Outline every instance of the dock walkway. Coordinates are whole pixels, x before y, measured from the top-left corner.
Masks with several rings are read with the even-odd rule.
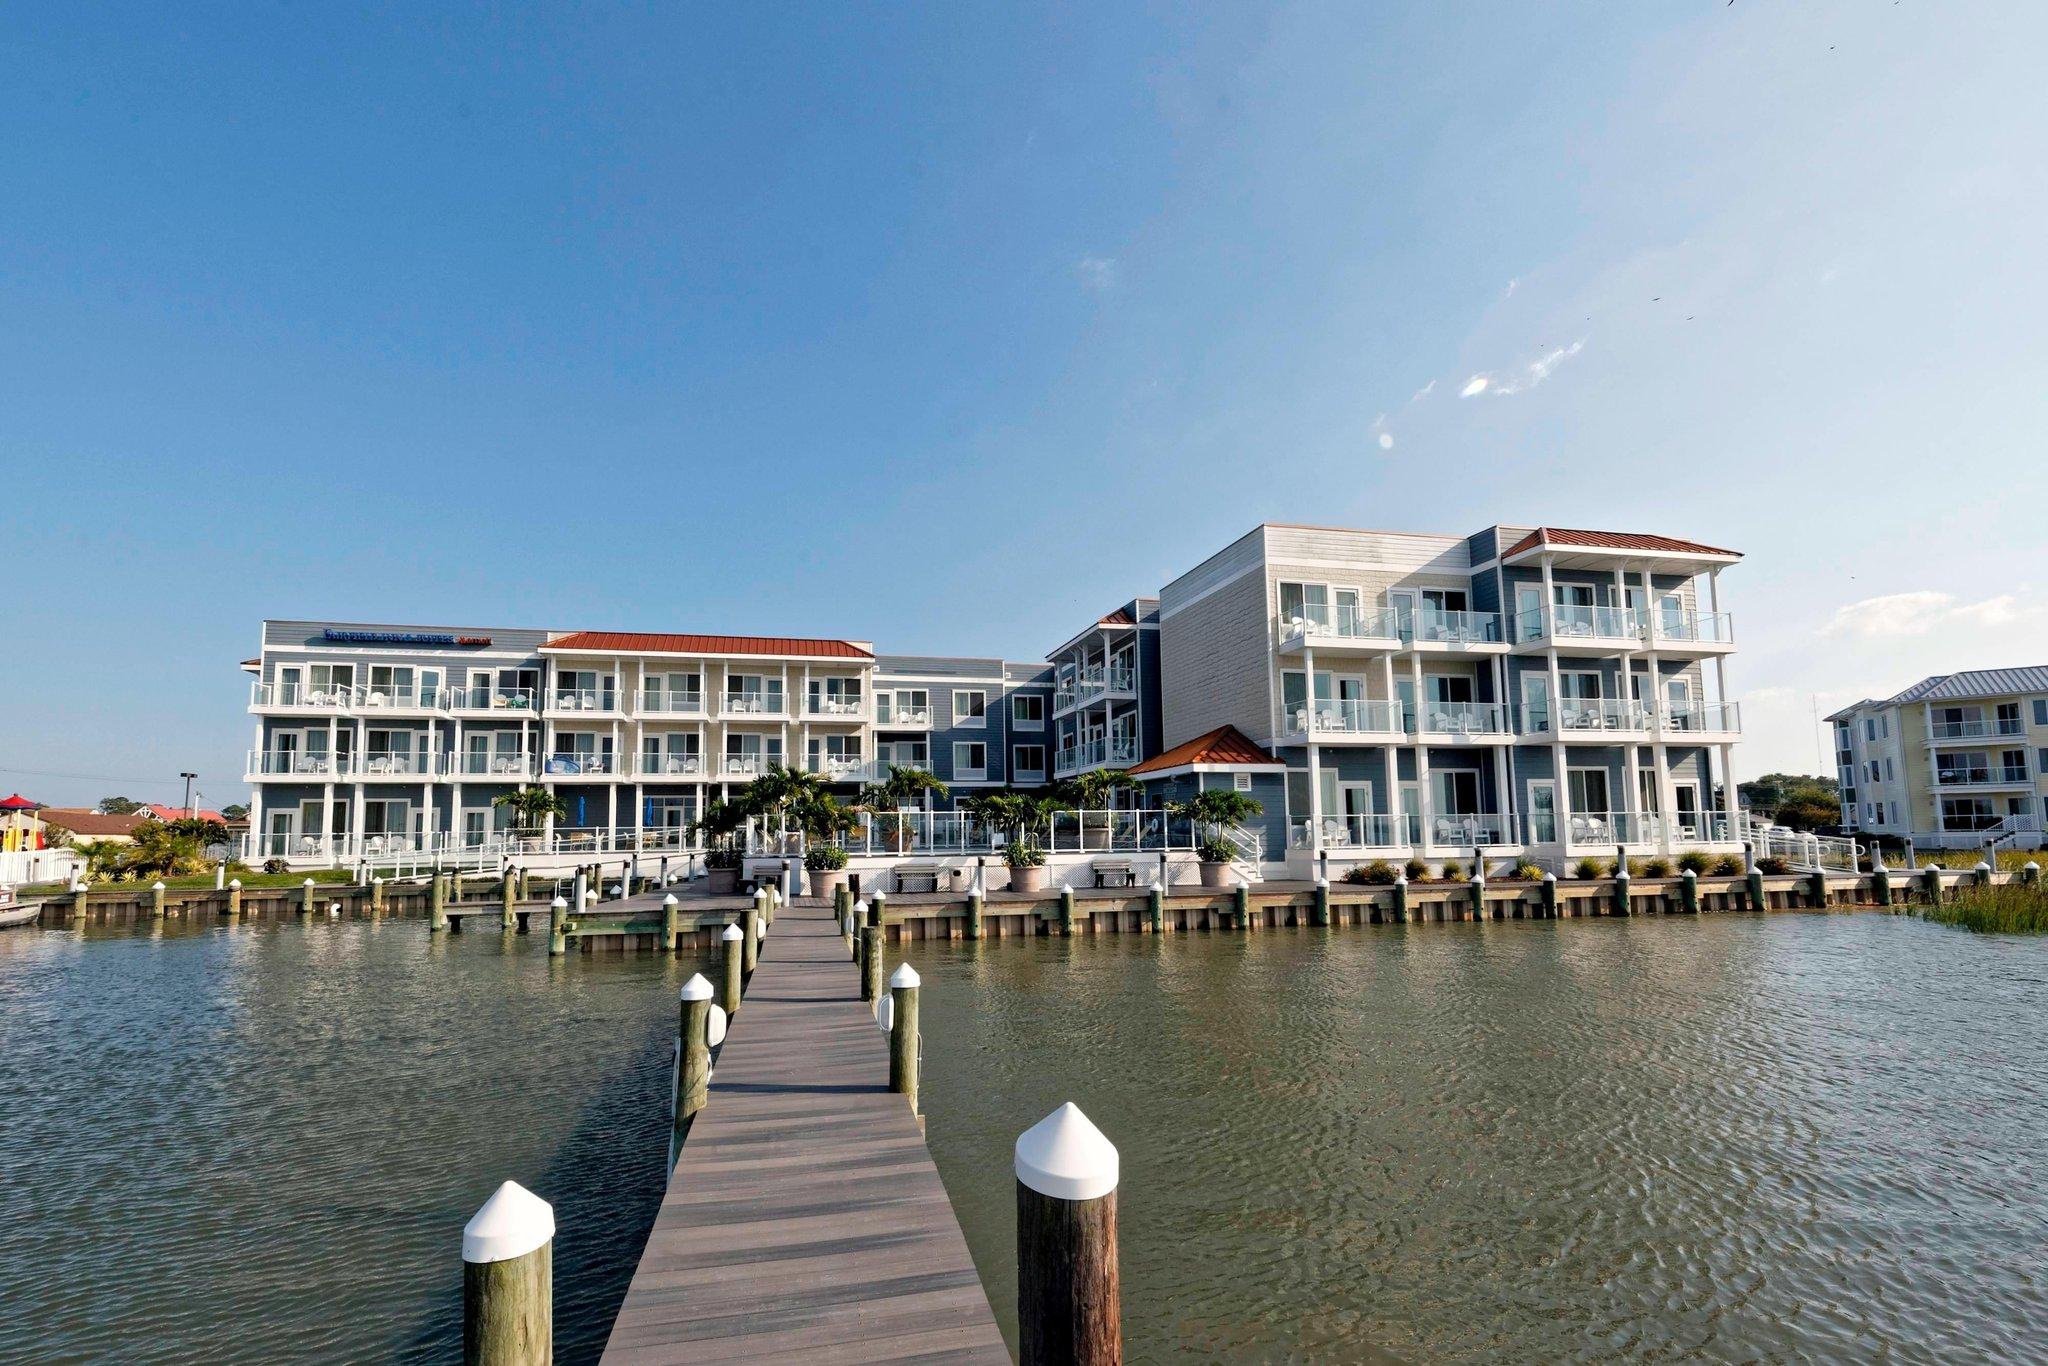
[[[888,1092],[887,1040],[859,998],[859,978],[827,904],[798,902],[779,912],[720,1056],[706,1106],[693,1123],[603,1356],[604,1363],[799,1359],[809,1362],[1010,1361],[945,1189],[905,1098]]]

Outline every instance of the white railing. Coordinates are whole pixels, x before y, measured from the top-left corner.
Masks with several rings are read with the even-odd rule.
[[[1055,691],[1054,704],[1056,711],[1089,704],[1105,697],[1134,693],[1136,687],[1135,670],[1128,666],[1093,666],[1074,671],[1061,681]]]
[[[1510,634],[1516,643],[1529,643],[1548,639],[1623,642],[1638,642],[1646,632],[1641,612],[1626,608],[1560,605],[1530,613],[1519,613],[1510,618]]]
[[[1405,849],[1409,843],[1404,821],[1391,815],[1354,814],[1350,815],[1325,815],[1313,822],[1306,818],[1293,821],[1290,831],[1290,844],[1297,849],[1314,848],[1316,832],[1320,832],[1322,848],[1334,853],[1354,849]]]
[[[1620,811],[1574,812],[1567,817],[1555,818],[1568,846],[1591,846],[1597,848],[1627,844],[1647,844],[1655,841],[1659,833],[1653,819],[1632,812]]]
[[[1929,740],[1939,740],[2022,736],[2025,730],[2024,723],[2018,718],[2002,718],[2004,719],[1945,722],[1932,722],[1929,726]]]
[[[347,685],[328,688],[314,688],[302,683],[292,684],[256,682],[252,687],[252,706],[262,708],[327,711],[346,709],[354,704],[354,688]]]
[[[313,778],[330,778],[339,776],[344,770],[345,760],[327,752],[312,753],[301,751],[250,751],[247,756],[246,773],[253,776],[299,776]]]
[[[532,756],[523,753],[511,754],[469,752],[449,756],[448,768],[451,776],[496,778],[509,780],[531,778],[533,771]]]
[[[1563,698],[1557,704],[1557,713],[1565,731],[1647,731],[1650,727],[1650,710],[1644,704],[1621,699],[1599,699]]]
[[[1474,849],[1503,846],[1515,842],[1510,838],[1508,822],[1498,813],[1435,813],[1424,818],[1429,846]]]
[[[1942,787],[1993,786],[2030,783],[2030,774],[2025,764],[2015,765],[1984,764],[1943,768],[1937,766],[1936,773],[1937,784]]]
[[[613,688],[564,689],[558,687],[548,694],[548,709],[557,712],[593,712],[609,714],[620,711],[620,694]]]
[[[703,708],[703,693],[695,690],[653,689],[640,691],[636,703],[637,713],[645,716],[668,715],[701,715]]]
[[[543,758],[541,769],[543,777],[586,777],[616,775],[620,769],[617,758],[614,754],[595,752],[586,753],[566,752],[547,755]]]
[[[1653,640],[1664,643],[1733,645],[1732,618],[1728,613],[1659,610],[1649,614]]]
[[[702,757],[696,754],[664,753],[649,754],[644,753],[636,756],[634,771],[636,775],[644,777],[701,777],[705,771]]]
[[[997,855],[1012,839],[1034,844],[1052,854],[1193,851],[1205,833],[1186,817],[1158,809],[1134,810],[1093,809],[1057,812],[1046,819],[1014,827],[994,825],[969,812],[861,812],[853,829],[828,841],[855,855],[970,854]],[[793,840],[779,823],[748,832],[748,852],[786,852]],[[1253,848],[1258,848],[1256,832],[1240,832]]]
[[[434,777],[440,772],[442,756],[425,750],[396,752],[366,752],[357,757],[352,770],[357,777]]]
[[[1308,734],[1311,723],[1316,734],[1366,734],[1390,736],[1406,734],[1406,722],[1399,703],[1371,700],[1324,700],[1316,703],[1312,711],[1306,704],[1297,704],[1291,708],[1287,721],[1289,734]]]
[[[1500,704],[1428,701],[1418,704],[1422,733],[1435,735],[1505,734],[1505,713]]]
[[[0,851],[0,886],[61,881],[69,881],[76,869],[82,865],[83,859],[70,849],[41,849],[34,850]]]
[[[875,764],[858,756],[821,754],[807,762],[806,771],[831,781],[847,783],[880,781]]]
[[[932,720],[931,708],[928,703],[923,705],[899,704],[892,693],[880,692],[876,694],[876,722],[878,726],[899,727],[918,727],[930,725]]]
[[[1395,645],[1403,639],[1399,614],[1384,610],[1370,611],[1352,607],[1306,604],[1295,611],[1280,614],[1277,619],[1278,633],[1283,642],[1299,636],[1329,637],[1361,643]]]
[[[781,762],[779,756],[741,755],[726,754],[718,763],[717,772],[720,778],[741,778],[750,779],[762,776],[773,765]]]
[[[1117,768],[1129,766],[1137,761],[1137,746],[1134,740],[1122,737],[1102,737],[1062,748],[1056,756],[1055,771],[1063,774],[1106,767]]]
[[[1740,734],[1741,730],[1740,704],[1733,702],[1694,702],[1667,705],[1660,714],[1664,729],[1690,733]]]
[[[1779,857],[1799,871],[1858,871],[1856,844],[1851,838],[1826,836],[1767,825],[1753,828],[1753,851],[1756,857]]]
[[[1416,643],[1457,644],[1499,643],[1502,638],[1500,617],[1497,613],[1461,611],[1421,608],[1414,612],[1408,633],[1410,640]]]
[[[533,712],[538,709],[539,695],[536,690],[520,688],[457,687],[449,691],[449,706],[451,711],[466,712],[511,713],[520,714]]]
[[[831,719],[860,720],[865,716],[864,699],[859,696],[811,695],[806,698],[805,715]]]
[[[1995,849],[2005,844],[2018,844],[2025,836],[2037,836],[2043,833],[2043,822],[2039,815],[2029,812],[2008,815],[1983,833],[1990,846]]]
[[[723,714],[731,716],[752,716],[777,717],[785,715],[784,695],[780,692],[745,691],[725,693],[722,708]]]

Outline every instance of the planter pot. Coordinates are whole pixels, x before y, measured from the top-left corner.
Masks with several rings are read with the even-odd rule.
[[[734,894],[737,884],[738,870],[731,868],[715,868],[707,870],[708,888],[710,895],[719,896]]]
[[[848,872],[844,868],[834,870],[806,870],[809,883],[809,895],[830,901],[836,897],[838,888],[847,884]]]
[[[1011,867],[1009,871],[1009,890],[1025,893],[1036,893],[1042,891],[1044,887],[1046,870],[1043,865]]]
[[[1199,864],[1201,883],[1205,888],[1219,889],[1227,886],[1226,875],[1231,865],[1226,862],[1212,862],[1204,861]]]

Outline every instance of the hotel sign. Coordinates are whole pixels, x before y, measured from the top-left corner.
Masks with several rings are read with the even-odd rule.
[[[492,637],[431,633],[340,630],[330,628],[323,631],[323,639],[330,642],[358,644],[376,644],[420,646],[488,647],[492,642]]]

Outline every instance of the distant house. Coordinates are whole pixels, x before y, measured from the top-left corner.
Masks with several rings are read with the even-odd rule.
[[[158,804],[145,804],[141,809],[143,814],[150,818],[166,822],[194,818],[228,825],[228,820],[217,811],[206,809],[199,809],[194,811]]]
[[[43,825],[62,829],[79,841],[108,841],[120,843],[132,842],[135,830],[151,817],[139,812],[120,815],[108,815],[86,808],[43,808],[40,814]]]

